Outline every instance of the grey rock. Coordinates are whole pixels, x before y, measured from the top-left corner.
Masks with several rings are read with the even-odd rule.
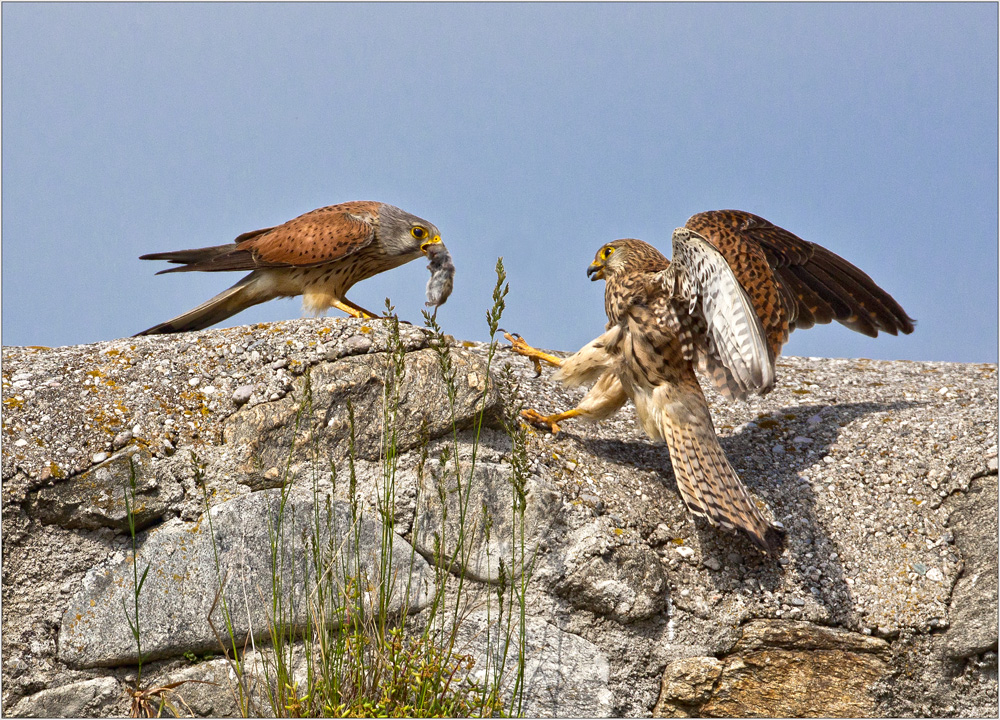
[[[103,526],[125,531],[128,527],[125,498],[125,489],[134,470],[136,483],[133,516],[137,529],[143,529],[159,519],[183,494],[181,487],[173,482],[160,482],[151,471],[151,454],[143,448],[131,447],[113,456],[92,469],[39,490],[33,494],[31,513],[45,524],[57,524],[69,528],[95,529]]]
[[[734,649],[743,652],[754,651],[767,648],[779,648],[787,650],[816,651],[838,650],[843,652],[876,654],[882,656],[888,655],[889,644],[883,640],[840,628],[822,627],[809,622],[776,620],[753,620],[742,627],[740,639]]]
[[[344,340],[340,346],[340,356],[360,355],[369,352],[372,346],[371,340],[365,336],[355,335]]]
[[[997,610],[998,603],[997,524],[997,509],[998,497],[996,476],[985,476],[973,482],[968,491],[955,497],[951,504],[953,509],[948,525],[955,532],[956,543],[963,555],[965,564],[953,590],[950,605],[951,627],[945,634],[945,651],[950,658],[962,658],[974,656],[996,647],[998,641]]]
[[[113,713],[115,704],[123,697],[123,688],[117,680],[111,677],[102,677],[71,683],[58,687],[40,691],[19,701],[11,713],[14,717],[104,717]]]
[[[524,698],[519,714],[526,717],[611,717],[613,710],[613,696],[608,687],[609,665],[606,655],[592,643],[579,636],[562,630],[542,618],[527,616],[525,624]],[[510,703],[513,680],[516,676],[517,656],[509,651],[504,652],[504,645],[516,637],[519,627],[516,621],[511,627],[509,636],[494,620],[489,625],[485,612],[476,612],[464,619],[459,627],[457,649],[477,659],[470,675],[480,680],[486,679],[486,667],[504,667],[504,699]]]
[[[307,378],[296,378],[293,394],[280,400],[242,408],[225,420],[223,428],[224,440],[241,448],[245,457],[240,470],[252,478],[258,478],[263,469],[314,459],[318,453],[321,463],[339,462],[346,457],[353,437],[355,456],[368,460],[378,460],[382,453],[383,400],[386,386],[393,376],[391,364],[384,353],[317,363]],[[478,383],[457,382],[453,419],[447,388],[442,379],[437,356],[430,349],[406,353],[405,372],[399,389],[394,444],[397,451],[402,452],[449,432],[470,426],[482,412],[487,425],[496,424],[499,398],[492,383],[487,383],[485,369],[479,359],[466,351],[457,349],[452,352],[452,361],[465,377],[478,376]],[[297,423],[303,403],[312,411]]]
[[[269,680],[273,680],[276,664],[273,646],[241,653],[238,664],[226,658],[209,659],[156,677],[149,681],[150,686],[163,686],[179,683],[172,691],[171,700],[175,706],[183,710],[190,710],[195,716],[216,717],[274,717],[273,703],[275,699],[269,691]],[[286,646],[282,659],[292,684],[298,683],[300,693],[307,686],[308,667],[304,643],[297,640]]]
[[[623,546],[611,547],[607,525],[599,520],[577,529],[566,552],[566,575],[554,586],[554,591],[577,608],[608,616],[623,624],[647,618],[665,609],[667,601],[667,579],[658,556],[654,551],[643,546]]]
[[[579,495],[580,502],[592,508],[597,516],[603,513],[604,507],[604,503],[598,496],[587,493]]]
[[[128,429],[117,434],[112,441],[113,450],[119,450],[131,441],[133,437],[133,433]]]
[[[255,389],[253,385],[242,385],[234,391],[231,398],[234,404],[238,406],[245,405],[251,398]]]
[[[279,594],[285,607],[283,624],[295,631],[301,630],[306,617],[304,602],[316,581],[313,560],[319,551],[328,580],[335,584],[329,595],[338,599],[344,571],[360,562],[362,587],[377,586],[382,534],[380,523],[366,518],[353,525],[349,508],[341,502],[317,509],[308,493],[289,492],[280,524],[281,492],[270,490],[243,496],[216,506],[198,524],[171,520],[155,529],[144,539],[137,559],[139,573],[151,569],[138,599],[144,656],[147,660],[220,649],[212,624],[223,633],[226,626],[218,596],[225,596],[236,638],[244,638],[249,630],[263,643],[268,634],[268,613],[272,606],[272,576],[280,580]],[[109,562],[90,571],[63,616],[59,636],[59,658],[74,667],[110,666],[137,662],[136,646],[124,616],[123,598],[131,614],[133,568],[129,558],[120,553]],[[428,599],[428,588],[433,576],[425,561],[401,538],[392,535],[391,562],[394,570],[389,608],[394,612],[419,610]],[[334,626],[341,616],[338,604],[324,609]],[[272,554],[271,532],[276,539],[277,554]],[[372,601],[369,594],[362,594],[366,605]],[[319,543],[310,541],[315,532]]]
[[[812,711],[899,716],[975,716],[996,710],[996,633],[982,609],[997,607],[986,556],[996,553],[996,537],[976,533],[995,526],[995,513],[978,510],[996,444],[996,365],[780,357],[775,391],[744,403],[725,403],[710,386],[705,389],[722,447],[759,505],[787,527],[787,551],[776,560],[762,557],[745,539],[691,518],[678,496],[668,452],[644,437],[630,405],[598,424],[566,420],[559,435],[529,430],[526,463],[551,499],[525,590],[528,616],[546,618],[596,647],[607,660],[613,714],[648,716],[660,690],[660,668],[685,657],[713,658],[726,664],[715,695],[696,709],[701,713],[771,714],[801,710],[761,702],[808,670],[836,680],[841,697],[857,702],[837,707],[829,693]],[[128,567],[120,511],[59,494],[77,490],[96,453],[142,448],[153,452],[144,476],[167,500],[152,522],[175,517],[141,537],[140,559],[157,534],[188,523],[188,544],[198,544],[206,493],[214,507],[261,487],[320,483],[338,499],[348,498],[346,400],[357,410],[357,499],[369,514],[380,496],[382,441],[381,398],[390,343],[389,322],[330,318],[119,340],[66,348],[3,348],[3,711],[9,715],[23,696],[81,678],[57,653],[57,632],[70,632],[76,616],[63,617],[100,568]],[[413,532],[423,437],[431,437],[430,465],[453,432],[444,415],[438,362],[423,330],[400,326],[406,356],[398,459],[401,482],[392,512],[396,534]],[[537,379],[529,362],[501,349],[487,374],[484,343],[463,343],[454,351],[461,410],[455,452],[467,454],[475,423],[474,398],[487,397],[486,430],[496,425],[493,385],[498,367],[509,363],[524,405],[547,413],[571,408],[585,391],[557,386],[546,369]],[[744,646],[757,622],[784,613],[816,626],[887,644],[889,651]],[[156,560],[142,594],[164,582],[158,567],[178,576],[196,568],[192,591],[208,595],[205,607],[178,623],[202,626],[212,600],[215,566],[179,560],[190,549],[175,542],[174,560]],[[121,571],[122,587],[94,599],[129,638],[120,605],[128,577]],[[480,460],[506,472],[511,446],[490,438],[480,448]],[[230,578],[263,560],[238,558],[232,552]],[[466,577],[476,602],[498,590]],[[146,608],[143,617],[178,635],[175,627]],[[243,385],[255,389],[240,407],[230,400]],[[718,572],[706,571],[700,558],[725,560]],[[175,672],[177,651],[156,643]],[[82,642],[100,648],[103,635],[95,631]],[[234,612],[250,603],[240,591],[233,599]],[[307,381],[320,404],[305,404]],[[827,666],[817,661],[823,652],[838,653]],[[813,679],[802,690],[821,696]],[[601,498],[598,518],[588,499]],[[481,577],[496,577],[488,562]],[[116,448],[127,430],[133,440]],[[73,604],[82,617],[92,609]]]
[[[175,706],[189,708],[196,716],[211,717],[245,717],[240,709],[238,679],[230,661],[224,658],[220,658],[195,664],[150,681],[155,687],[181,683],[172,691],[179,702],[174,702]],[[250,652],[244,655],[240,663],[245,670],[242,677],[244,694],[243,703],[256,701],[258,710],[263,707],[260,683],[253,668],[257,653]]]
[[[517,577],[524,564],[519,559],[533,557],[539,542],[546,535],[559,501],[555,494],[536,478],[530,478],[525,489],[523,518],[515,500],[516,492],[512,484],[510,465],[479,461],[470,477],[462,471],[461,483],[456,478],[452,463],[443,472],[438,463],[428,463],[419,484],[413,542],[419,552],[434,563],[441,553],[447,562],[455,563],[453,572],[463,572],[473,580],[492,583],[500,580],[502,562],[507,580]]]

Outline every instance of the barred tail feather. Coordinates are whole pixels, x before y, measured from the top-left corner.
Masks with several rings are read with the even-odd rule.
[[[197,307],[172,319],[142,331],[137,336],[193,331],[207,328],[232,316],[251,306],[267,301],[277,296],[273,290],[266,287],[267,283],[261,284],[258,277],[254,272],[241,281]]]
[[[783,531],[766,519],[726,457],[717,439],[708,409],[700,393],[684,392],[675,387],[661,386],[650,392],[637,392],[634,401],[645,430],[652,437],[666,441],[679,492],[690,513],[706,518],[710,524],[744,532],[758,548],[769,554],[779,554],[782,545]]]

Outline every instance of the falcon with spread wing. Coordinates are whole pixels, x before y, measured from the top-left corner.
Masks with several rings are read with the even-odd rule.
[[[866,335],[912,333],[913,323],[900,306],[862,271],[823,247],[807,242],[751,213],[727,210],[697,214],[673,234],[673,262],[640,240],[617,240],[602,247],[587,272],[593,280],[604,279],[607,332],[565,360],[532,348],[519,338],[511,338],[516,352],[560,367],[555,378],[570,386],[595,383],[579,405],[570,411],[547,416],[526,409],[525,418],[558,431],[558,422],[575,416],[593,420],[607,418],[632,398],[642,427],[650,437],[667,443],[680,495],[690,511],[716,525],[744,531],[759,548],[774,553],[780,545],[781,533],[758,509],[718,443],[707,404],[694,371],[696,367],[707,373],[718,390],[729,399],[745,399],[750,393],[768,393],[775,381],[775,360],[792,330],[835,320]]]
[[[162,260],[181,265],[158,273],[197,271],[251,271],[233,286],[188,312],[139,333],[145,335],[199,330],[219,322],[249,307],[275,298],[302,295],[305,310],[319,314],[334,306],[354,317],[376,317],[348,300],[345,293],[358,282],[416,259],[441,242],[440,232],[434,225],[394,206],[378,202],[357,200],[314,210],[278,226],[242,234],[229,244],[198,249],[142,255],[140,259]],[[438,304],[448,293],[440,289],[436,293]]]

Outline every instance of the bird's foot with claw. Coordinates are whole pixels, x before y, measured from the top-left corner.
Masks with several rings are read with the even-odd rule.
[[[541,374],[541,362],[543,361],[555,367],[560,367],[563,363],[563,359],[537,349],[529,345],[521,336],[516,333],[511,333],[501,329],[504,334],[504,338],[510,342],[512,351],[529,359],[533,364],[536,373],[536,377]]]
[[[556,434],[560,432],[560,427],[554,419],[554,415],[546,416],[542,415],[536,411],[531,409],[525,409],[520,413],[523,419],[535,426],[548,428],[552,434]]]

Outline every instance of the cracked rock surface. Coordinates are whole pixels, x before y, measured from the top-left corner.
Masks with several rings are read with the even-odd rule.
[[[638,428],[631,405],[598,425],[569,420],[558,435],[529,429],[524,493],[526,546],[533,563],[527,578],[526,711],[542,716],[769,715],[975,716],[995,713],[997,698],[997,365],[780,357],[776,390],[746,403],[726,403],[705,386],[721,444],[748,487],[789,532],[784,554],[763,557],[744,539],[697,522],[682,508],[665,447],[651,443]],[[429,581],[441,557],[465,563],[471,592],[487,595],[513,573],[498,560],[512,549],[511,440],[502,429],[498,375],[508,364],[525,406],[547,413],[568,409],[583,395],[536,376],[529,361],[500,349],[487,372],[487,345],[462,341],[451,346],[456,385],[454,427],[438,361],[425,331],[403,324],[396,347],[386,321],[319,319],[120,340],[63,348],[2,348],[3,712],[12,716],[117,715],[127,711],[126,684],[135,678],[135,657],[120,602],[131,550],[122,488],[134,476],[140,561],[151,568],[142,600],[151,658],[142,671],[153,682],[205,677],[219,685],[188,684],[191,708],[202,715],[233,714],[223,659],[189,664],[213,647],[205,621],[214,599],[213,573],[222,566],[228,583],[261,592],[274,499],[291,484],[295,518],[328,506],[337,518],[354,497],[375,540],[390,523],[395,561]],[[463,549],[445,542],[460,510],[448,485],[435,482],[439,459],[448,453],[473,467],[474,517],[486,519]],[[405,358],[397,418],[396,492],[392,508],[377,511],[383,474],[385,374],[393,351]],[[489,652],[475,645],[487,620],[471,614],[465,637],[470,654]],[[248,627],[260,628],[262,603],[246,612]],[[486,410],[477,445],[474,421],[478,408]],[[353,481],[345,459],[354,445]],[[416,622],[428,611],[412,605]]]

